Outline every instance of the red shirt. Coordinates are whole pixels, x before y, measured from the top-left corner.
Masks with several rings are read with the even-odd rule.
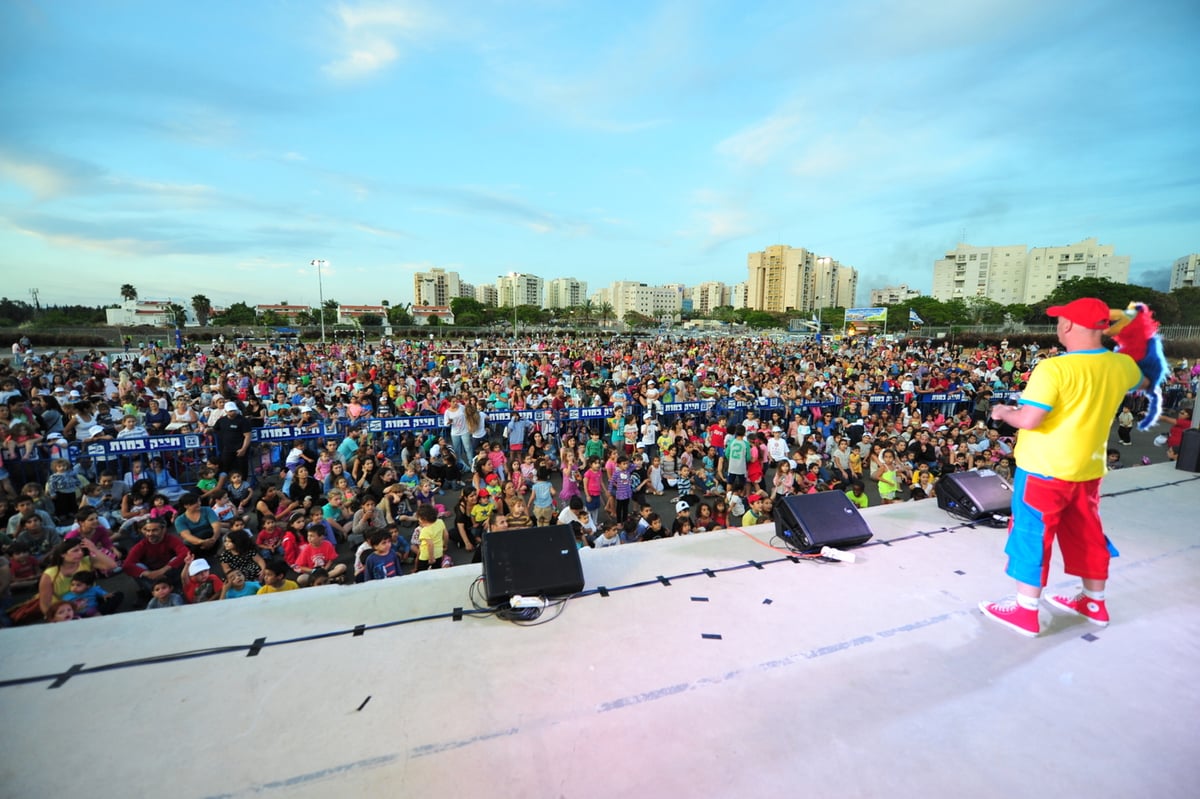
[[[295,565],[298,569],[303,568],[311,569],[320,568],[329,568],[337,561],[337,551],[327,540],[323,540],[315,547],[308,543],[302,546]]]

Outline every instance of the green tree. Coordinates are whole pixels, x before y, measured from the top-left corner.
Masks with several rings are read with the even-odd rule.
[[[751,310],[744,314],[743,320],[748,327],[755,329],[766,329],[780,327],[781,323],[779,318],[771,313],[764,311]]]
[[[326,325],[336,324],[338,317],[338,311],[340,304],[336,299],[330,299],[325,300],[320,313],[323,317]]]
[[[1156,319],[1163,324],[1177,324],[1183,313],[1176,297],[1145,286],[1134,284],[1117,283],[1104,278],[1075,277],[1062,283],[1042,302],[1035,306],[1042,314],[1048,306],[1065,304],[1081,297],[1095,297],[1101,299],[1112,309],[1124,309],[1132,302],[1143,302],[1153,309]]]
[[[212,308],[211,301],[204,294],[196,294],[191,299],[191,303],[199,325],[203,327],[207,324]]]
[[[1005,307],[999,303],[986,297],[977,296],[964,299],[965,312],[972,325],[997,325],[1003,323]]]
[[[515,311],[519,324],[528,325],[540,324],[543,320],[543,313],[542,309],[534,305],[525,304],[517,307]]]
[[[451,298],[450,305],[456,326],[469,327],[477,327],[486,324],[488,319],[488,308],[473,298],[463,297]]]
[[[590,300],[586,300],[585,302],[578,306],[579,312],[583,322],[586,326],[594,318],[597,310],[596,305]]]
[[[23,301],[14,301],[4,296],[0,301],[0,326],[18,326],[33,319],[35,310],[33,306]]]
[[[287,326],[287,318],[275,311],[271,310],[266,310],[259,317],[259,324],[268,327],[282,327]]]
[[[374,314],[364,314],[359,319],[360,325],[364,327],[377,327],[382,325],[384,319],[380,315]]]
[[[173,302],[168,305],[166,316],[166,327],[184,327],[186,323],[186,309],[183,305]]]
[[[1200,325],[1200,287],[1182,287],[1174,290],[1169,294],[1175,301],[1181,312],[1177,323],[1187,325]]]
[[[723,322],[730,323],[740,321],[734,309],[730,304],[725,306],[719,306],[712,308],[709,315],[712,319]]]
[[[628,326],[632,328],[646,328],[656,326],[656,321],[650,317],[633,310],[626,312],[623,318],[623,322]]]
[[[228,326],[252,326],[260,323],[254,310],[244,302],[237,302],[228,307],[225,312],[215,317],[213,321],[218,324]]]
[[[138,290],[131,284],[122,284],[119,291],[123,299],[127,301],[132,300],[136,300],[138,296]]]
[[[400,305],[395,305],[389,308],[387,313],[387,317],[390,324],[400,327],[409,326],[413,325],[413,318],[410,311],[411,306],[408,302]]]
[[[596,310],[597,315],[602,324],[614,318],[615,314],[613,306],[607,302],[602,302]]]

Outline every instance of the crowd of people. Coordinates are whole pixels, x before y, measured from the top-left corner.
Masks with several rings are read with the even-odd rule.
[[[768,521],[780,496],[841,490],[858,506],[934,498],[941,475],[981,467],[1012,476],[1012,428],[992,420],[991,407],[1020,390],[1037,362],[1057,353],[1055,348],[871,338],[795,341],[749,336],[702,338],[409,340],[350,346],[250,345],[102,352],[37,353],[27,348],[0,370],[0,599],[15,622],[99,616],[129,604],[152,609],[326,584],[382,579],[478,557],[482,539],[492,530],[556,523],[574,525],[579,546],[599,548]],[[1190,425],[1200,368],[1183,363],[1173,371],[1164,395],[1174,434]],[[202,446],[127,455],[110,442],[183,435]],[[100,584],[117,573],[134,581],[129,603]],[[282,430],[288,435],[256,439],[255,428]],[[1116,420],[1124,442],[1129,431],[1124,412]],[[1140,411],[1137,397],[1125,403],[1130,417]]]

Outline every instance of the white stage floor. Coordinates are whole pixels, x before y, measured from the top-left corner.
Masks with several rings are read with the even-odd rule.
[[[490,618],[453,619],[479,569],[469,566],[363,586],[312,589],[267,597],[0,632],[0,714],[9,729],[0,759],[0,796],[124,797],[168,793],[173,797],[320,796],[371,791],[390,796],[611,797],[848,797],[1195,796],[1200,777],[1200,477],[1163,465],[1117,471],[1105,480],[1101,513],[1121,556],[1113,562],[1108,593],[1113,622],[1106,630],[1043,609],[1043,636],[1027,640],[983,618],[975,603],[1013,593],[1003,570],[1004,531],[984,528],[938,532],[957,524],[930,501],[866,510],[875,538],[854,564],[794,562],[762,545],[774,531],[767,525],[582,553],[587,589],[610,589],[572,599],[558,619],[528,629]],[[1075,589],[1056,561],[1050,586]]]

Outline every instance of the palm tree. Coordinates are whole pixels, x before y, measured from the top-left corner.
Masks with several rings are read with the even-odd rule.
[[[186,309],[182,305],[173,302],[168,305],[167,318],[168,326],[183,327],[186,321]]]
[[[590,300],[586,300],[583,304],[578,307],[584,323],[586,324],[591,321],[596,308],[594,303]]]
[[[131,284],[122,284],[119,291],[124,300],[129,301],[138,299],[138,290]]]
[[[208,319],[212,309],[211,301],[203,294],[196,294],[191,299],[191,303],[199,325],[203,327],[207,325]]]
[[[614,316],[614,310],[612,305],[607,302],[603,302],[599,307],[598,314],[602,323],[610,319]]]

